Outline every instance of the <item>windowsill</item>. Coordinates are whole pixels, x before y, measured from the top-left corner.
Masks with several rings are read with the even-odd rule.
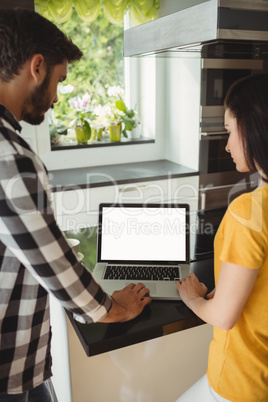
[[[51,151],[57,151],[75,149],[77,149],[94,148],[99,147],[118,146],[131,145],[155,143],[155,140],[151,138],[142,137],[138,137],[140,138],[122,138],[120,142],[113,142],[108,139],[103,139],[100,141],[95,140],[91,142],[90,141],[86,144],[79,144],[75,141],[69,143],[51,144]]]

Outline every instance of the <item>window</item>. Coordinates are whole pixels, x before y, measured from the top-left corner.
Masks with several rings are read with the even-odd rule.
[[[123,23],[119,25],[112,24],[107,21],[102,12],[95,22],[87,23],[81,20],[74,11],[71,19],[65,23],[58,25],[83,51],[88,60],[84,62],[82,60],[69,67],[67,80],[59,88],[59,101],[54,110],[54,121],[68,125],[71,121],[74,110],[70,107],[78,94],[80,99],[85,95],[84,101],[89,96],[94,103],[104,105],[110,102],[114,102],[115,98],[109,95],[108,88],[115,87],[125,90],[126,104],[140,112],[143,97],[141,89],[140,72],[141,59],[123,59]],[[31,144],[45,163],[49,170],[87,166],[92,166],[117,163],[133,162],[158,158],[159,150],[151,150],[154,143],[154,128],[146,131],[144,125],[142,137],[137,140],[123,139],[121,143],[112,143],[108,140],[98,141],[90,141],[85,145],[77,145],[73,130],[68,134],[66,144],[51,146],[48,131],[48,126],[52,119],[48,114],[44,123],[35,129],[36,135],[31,137],[32,128],[27,127],[26,139],[30,139]],[[151,80],[154,76],[153,71],[148,72]],[[153,120],[148,114],[147,118],[151,125]],[[151,104],[146,100],[146,109]],[[113,145],[128,145],[127,147],[115,146]],[[148,90],[151,99],[152,90]],[[128,15],[125,19],[125,26],[128,19]],[[152,110],[155,102],[151,102]],[[97,33],[100,33],[100,38],[97,38]],[[115,56],[112,62],[111,56]],[[134,143],[135,149],[131,148]],[[160,144],[159,148],[163,149]]]
[[[67,80],[58,87],[58,101],[49,115],[51,150],[64,150],[84,146],[101,146],[114,145],[110,142],[121,142],[121,138],[126,138],[129,144],[129,136],[133,137],[134,128],[139,137],[141,127],[137,111],[130,107],[125,100],[125,82],[123,48],[123,20],[117,24],[110,23],[101,9],[97,19],[89,23],[81,19],[73,6],[72,16],[65,23],[57,23],[58,27],[83,51],[83,57],[79,62],[69,66]]]
[[[124,69],[123,46],[123,20],[121,24],[113,24],[105,18],[103,11],[101,11],[97,19],[90,23],[84,21],[79,17],[74,9],[71,18],[65,22],[57,25],[83,51],[84,56],[79,62],[69,66],[67,79],[58,89],[58,102],[55,106],[53,115],[53,123],[60,125],[64,124],[69,128],[67,136],[63,135],[55,137],[56,131],[52,125],[53,141],[58,138],[63,139],[66,145],[77,145],[74,127],[82,118],[91,123],[91,135],[90,139],[97,140],[96,135],[93,136],[93,124],[107,124],[108,115],[110,110],[109,105],[114,103],[116,98],[116,94],[120,94],[124,97]],[[115,96],[109,96],[114,93]]]

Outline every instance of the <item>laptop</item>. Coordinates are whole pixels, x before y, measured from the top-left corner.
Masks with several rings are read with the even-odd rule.
[[[180,280],[190,274],[189,253],[189,204],[171,204],[167,203],[155,204],[126,203],[122,204],[101,203],[99,207],[99,220],[97,234],[97,263],[93,271],[94,277],[108,294],[112,294],[114,290],[119,290],[131,283],[137,283],[142,282],[149,289],[152,299],[173,300],[181,300],[174,280]]]

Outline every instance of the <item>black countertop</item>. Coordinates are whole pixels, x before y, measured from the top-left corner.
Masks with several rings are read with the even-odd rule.
[[[193,312],[186,307],[182,301],[157,301],[153,300],[150,305],[146,307],[140,316],[133,320],[125,323],[120,323],[106,324],[102,323],[88,324],[82,324],[74,320],[71,314],[67,313],[73,327],[76,332],[87,355],[92,356],[148,340],[204,324]],[[191,271],[194,272],[200,281],[204,282],[210,292],[214,287],[213,258],[212,250],[206,250],[206,252],[197,254],[194,251],[191,256]],[[80,241],[80,252],[85,255],[84,262],[88,269],[93,270],[96,259],[96,228],[88,228],[86,232],[77,233],[66,232],[67,237],[77,237]],[[196,244],[200,243],[197,240]]]
[[[200,319],[180,301],[157,301],[153,300],[150,305],[146,306],[142,314],[132,321],[121,323],[105,324],[101,323],[89,324],[82,324],[74,320],[70,313],[67,314],[79,338],[87,356],[92,356],[135,344],[152,339],[184,330],[200,325],[205,323]],[[210,291],[215,287],[210,285],[213,283],[213,259],[209,259],[191,263],[191,271],[195,273],[199,279],[203,281],[208,286]]]
[[[158,161],[141,162],[121,164],[90,167],[71,169],[55,170],[49,172],[50,183],[53,191],[61,191],[76,188],[83,188],[125,184],[144,181],[161,180],[197,175],[199,174],[198,171],[189,168],[166,160],[156,160]]]

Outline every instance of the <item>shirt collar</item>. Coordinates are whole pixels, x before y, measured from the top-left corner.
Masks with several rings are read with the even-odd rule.
[[[22,128],[18,121],[12,113],[2,105],[0,103],[0,117],[4,118],[6,120],[11,124],[14,129],[20,132],[21,132]]]

